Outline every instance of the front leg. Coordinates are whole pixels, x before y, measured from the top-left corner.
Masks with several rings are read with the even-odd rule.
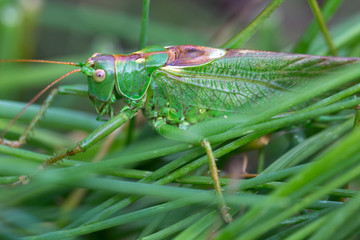
[[[37,170],[41,170],[47,167],[60,161],[64,158],[75,155],[81,152],[85,151],[104,138],[121,126],[134,116],[135,116],[140,109],[131,109],[126,106],[121,111],[119,114],[113,117],[108,121],[96,129],[86,137],[86,138],[79,142],[73,147],[67,150],[63,153],[57,154],[53,157],[45,161]],[[23,184],[28,184],[30,176],[19,176],[19,181],[12,185]]]
[[[104,138],[121,126],[137,114],[139,110],[138,108],[132,109],[126,106],[125,106],[118,115],[115,116],[89,134],[86,138],[79,142],[73,147],[69,149],[64,153],[58,154],[51,158],[45,161],[41,166],[43,168],[58,162],[64,158],[75,155],[78,153],[85,151]]]
[[[202,136],[180,129],[175,126],[167,124],[163,119],[159,119],[153,122],[154,127],[155,131],[161,135],[170,139],[187,142],[199,144],[205,149],[208,156],[209,162],[209,168],[211,172],[215,190],[218,198],[218,203],[221,214],[225,222],[229,223],[232,221],[232,217],[228,211],[229,208],[227,206],[223,196],[222,190],[219,179],[217,165],[216,167],[216,162],[211,146],[210,142]]]

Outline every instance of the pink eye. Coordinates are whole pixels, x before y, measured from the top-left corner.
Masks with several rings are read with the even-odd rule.
[[[106,74],[104,70],[102,69],[97,69],[94,74],[93,77],[94,81],[97,82],[103,82],[105,80]]]

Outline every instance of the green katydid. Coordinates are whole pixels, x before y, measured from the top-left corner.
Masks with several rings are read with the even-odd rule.
[[[168,138],[202,145],[207,153],[216,192],[218,196],[221,213],[226,222],[230,222],[231,218],[222,195],[217,169],[210,142],[203,135],[186,131],[190,126],[215,117],[225,118],[230,114],[240,112],[243,106],[255,104],[259,101],[284,93],[305,80],[341,66],[359,61],[360,59],[356,58],[326,57],[263,51],[231,49],[221,49],[190,45],[168,47],[151,46],[139,51],[126,55],[110,55],[95,53],[84,62],[74,63],[65,63],[39,60],[43,62],[58,63],[78,66],[80,69],[74,70],[55,81],[34,98],[28,105],[34,102],[38,96],[64,77],[76,72],[81,72],[88,76],[88,94],[99,115],[110,114],[111,119],[95,130],[87,137],[65,152],[54,156],[43,163],[43,167],[53,164],[66,157],[85,151],[132,118],[141,110],[157,132]],[[61,87],[52,90],[39,112],[25,131],[18,141],[0,140],[2,144],[17,147],[24,143],[30,132],[57,93],[68,93],[76,94],[77,90],[72,91],[67,88],[65,92]],[[117,115],[113,116],[113,103],[121,99],[125,101],[125,106]],[[2,60],[2,62],[9,61],[34,61],[32,60]]]

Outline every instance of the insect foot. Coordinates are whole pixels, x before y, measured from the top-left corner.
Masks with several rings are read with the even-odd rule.
[[[231,223],[233,219],[228,210],[231,208],[227,207],[222,207],[220,210],[221,214],[223,218],[226,223]]]
[[[21,147],[22,143],[18,140],[14,141],[12,141],[4,139],[0,139],[0,144],[8,146],[15,148],[17,148]]]
[[[64,158],[68,158],[70,156],[74,155],[78,153],[83,152],[83,149],[78,145],[75,147],[65,151],[64,153],[58,154],[51,158],[45,161],[41,166],[41,168],[46,168],[46,167],[54,164],[59,162],[60,161]]]
[[[29,177],[25,175],[22,175],[18,177],[18,181],[13,183],[12,186],[15,186],[20,184],[25,185],[26,185],[30,182],[30,178]]]

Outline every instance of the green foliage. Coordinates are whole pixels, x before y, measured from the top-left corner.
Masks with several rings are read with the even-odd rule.
[[[360,91],[360,65],[351,65],[334,74],[324,76],[301,87],[299,94],[286,94],[259,105],[255,115],[238,116],[206,122],[192,127],[188,131],[207,133],[214,146],[226,200],[234,217],[233,224],[225,224],[218,213],[204,150],[199,146],[168,140],[156,134],[138,118],[132,142],[128,140],[128,128],[123,128],[86,152],[64,161],[43,171],[36,170],[39,165],[53,154],[82,139],[99,125],[94,110],[86,97],[58,96],[37,127],[26,145],[18,150],[0,144],[0,239],[7,239],[121,239],[321,239],[356,239],[359,235],[359,217],[360,133],[354,116],[360,114],[353,108],[360,104],[355,94]],[[146,43],[159,45],[198,44],[218,46],[235,36],[227,46],[241,45],[262,48],[259,40],[271,42],[275,34],[268,30],[267,22],[275,24],[272,29],[282,29],[280,17],[293,8],[310,8],[305,1],[273,1],[270,7],[256,6],[256,13],[249,4],[249,18],[253,19],[265,8],[264,14],[246,27],[238,27],[238,16],[226,18],[229,13],[205,1],[151,1],[149,27],[141,16],[142,7],[139,1],[101,1],[73,2],[51,1],[9,1],[0,2],[0,58],[48,58],[82,62],[94,52],[127,53]],[[4,128],[26,102],[48,83],[68,70],[69,66],[1,63],[0,92],[0,129]],[[330,36],[339,55],[359,57],[360,15],[350,13],[356,7],[341,1],[327,0],[322,9],[326,21],[334,14],[338,20],[330,24]],[[327,54],[329,50],[319,29],[313,21],[304,31],[310,19],[302,22],[304,34],[293,39],[286,32],[280,38],[290,44],[286,47],[300,53]],[[5,137],[15,140],[40,106],[33,104]],[[10,187],[22,175],[32,175],[29,184]],[[247,172],[260,174],[250,179],[243,179],[244,158],[248,159]],[[82,83],[87,80],[78,75],[63,81],[67,83]],[[212,131],[218,126],[230,127],[231,131]],[[264,50],[278,50],[279,42],[275,43]],[[345,16],[335,15],[338,8],[346,12]],[[264,169],[258,165],[258,159],[264,159]],[[220,34],[209,41],[210,36]]]

